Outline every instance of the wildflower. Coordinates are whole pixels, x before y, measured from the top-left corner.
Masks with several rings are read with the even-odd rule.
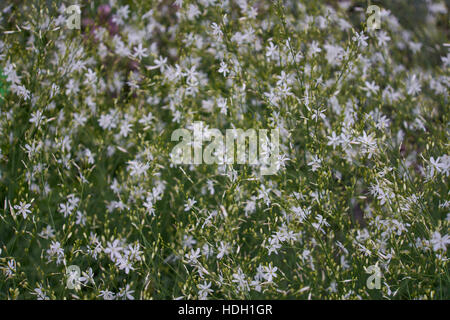
[[[60,206],[59,211],[61,213],[66,217],[70,215],[73,211],[73,207],[70,204],[62,203],[58,206]]]
[[[162,73],[165,70],[167,62],[167,58],[161,56],[157,59],[155,59],[155,65],[153,66],[148,66],[147,68],[148,70],[159,69]]]
[[[49,224],[47,227],[43,229],[39,235],[41,237],[45,239],[53,238],[55,235],[55,231]]]
[[[371,156],[375,153],[377,149],[377,145],[375,140],[374,139],[374,133],[372,133],[368,135],[367,134],[364,130],[363,132],[363,136],[359,137],[358,140],[361,144],[363,152],[368,154],[368,157],[371,158]]]
[[[247,279],[246,279],[247,277],[240,267],[238,268],[238,272],[233,274],[232,276],[233,278],[232,282],[237,283],[239,291],[249,291],[249,285]]]
[[[226,114],[228,108],[226,99],[225,99],[221,97],[217,100],[217,104],[220,110],[221,115],[222,114]]]
[[[434,159],[434,157],[430,157],[429,161],[430,163],[430,167],[429,165],[430,171],[430,175],[432,178],[435,174],[436,171],[438,173],[442,171],[443,167],[443,166],[440,161],[440,158]]]
[[[329,140],[330,141],[326,144],[333,147],[333,150],[335,150],[335,147],[340,145],[340,139],[338,135],[337,137],[335,131],[333,131],[331,135],[327,137]]]
[[[135,270],[135,269],[132,265],[132,264],[126,256],[122,256],[119,258],[117,258],[116,265],[119,269],[120,270],[124,270],[125,274],[129,274],[130,269],[131,270]]]
[[[275,46],[271,40],[269,43],[269,46],[267,47],[266,56],[274,60],[276,60],[278,55],[278,47],[276,45]]]
[[[112,292],[108,290],[101,290],[100,293],[99,297],[101,297],[105,300],[114,300],[115,298],[115,293]]]
[[[281,243],[280,245],[278,238],[274,237],[273,237],[269,239],[269,243],[267,246],[268,252],[269,257],[273,251],[276,254],[278,254],[278,249],[282,248],[281,247]]]
[[[128,162],[128,170],[130,171],[130,175],[132,176],[136,176],[138,177],[142,175],[145,176],[147,175],[147,170],[149,169],[149,165],[147,164],[145,164],[137,160],[133,160]]]
[[[134,290],[130,290],[130,285],[128,284],[126,284],[126,286],[119,289],[117,296],[123,298],[123,300],[129,299],[127,300],[134,300],[134,298],[132,294],[134,293]]]
[[[148,57],[148,54],[146,54],[147,49],[145,48],[143,48],[142,43],[139,43],[137,47],[134,47],[134,52],[133,57],[138,59],[141,60],[143,58]]]
[[[191,236],[185,235],[184,235],[183,240],[183,246],[186,248],[190,248],[198,242]]]
[[[31,207],[31,204],[26,203],[21,201],[19,205],[14,205],[14,209],[17,210],[17,215],[22,215],[25,220],[30,212],[31,214],[31,210],[28,209]]]
[[[3,271],[7,279],[8,278],[12,278],[16,272],[16,261],[13,259],[12,259],[7,262],[7,266],[3,268]]]
[[[43,116],[43,114],[41,110],[37,110],[36,112],[32,113],[31,117],[29,121],[29,122],[33,123],[37,128],[44,119],[45,121],[45,116]]]
[[[437,231],[436,230],[433,234],[433,236],[430,241],[434,251],[444,250],[442,251],[446,252],[446,247],[449,243],[450,245],[450,236],[446,234],[447,235],[441,236],[441,234]]]
[[[221,241],[220,243],[220,247],[216,250],[218,250],[217,259],[221,260],[224,256],[229,254],[230,252],[231,247],[230,246],[228,243]]]
[[[79,281],[83,283],[84,285],[88,285],[90,283],[93,285],[95,285],[94,278],[93,280],[94,275],[91,267],[87,271],[83,271],[81,276],[79,279]]]
[[[143,204],[147,211],[150,215],[155,216],[155,210],[153,206],[153,198],[150,196],[148,196]]]
[[[230,72],[228,68],[228,65],[223,61],[221,61],[219,70],[218,71],[218,72],[223,74],[224,77],[226,77],[228,72]]]
[[[277,267],[272,267],[272,266],[270,263],[268,267],[265,267],[265,272],[264,277],[267,282],[271,283],[273,280],[273,278],[277,277],[277,275],[276,273],[278,269]]]
[[[114,260],[119,259],[122,257],[120,252],[124,249],[121,247],[118,239],[116,239],[111,242],[107,242],[107,245],[104,251],[107,254],[109,254],[111,260]]]
[[[313,172],[317,171],[317,169],[321,167],[322,160],[316,155],[313,155],[311,158],[310,162],[307,163],[309,167],[310,166],[313,168],[311,169]]]
[[[420,82],[417,78],[418,77],[414,74],[409,78],[406,86],[407,88],[407,94],[410,95],[414,96],[415,95],[421,91],[421,87]]]
[[[184,205],[184,211],[190,211],[192,208],[197,202],[196,200],[192,198],[188,198],[188,199]]]
[[[367,97],[371,97],[372,94],[377,94],[377,93],[379,90],[379,86],[374,83],[376,82],[370,82],[366,81],[365,83],[365,87],[362,89],[366,91],[366,95]]]
[[[197,250],[191,249],[191,252],[188,254],[186,254],[186,258],[190,264],[196,264],[198,261],[198,257],[199,259],[201,255],[200,250],[200,248],[195,249]]]
[[[52,241],[52,242],[49,249],[46,250],[48,262],[53,261],[51,260],[56,259],[56,264],[60,264],[63,261],[64,257],[64,250],[61,246],[61,243],[58,241]]]
[[[211,288],[211,282],[208,282],[208,284],[205,280],[203,284],[199,283],[197,287],[199,288],[198,294],[200,299],[202,300],[206,299],[209,294],[213,293],[213,291]]]
[[[319,47],[319,43],[316,41],[314,41],[310,44],[308,53],[310,57],[312,57],[316,55],[316,54],[321,52],[323,50]]]
[[[306,219],[307,216],[311,214],[311,209],[310,207],[306,208],[296,207],[292,207],[291,209],[294,213],[299,219],[301,222]]]
[[[34,289],[34,292],[30,293],[37,296],[37,300],[48,300],[50,299],[45,293],[44,289],[40,283],[37,288]]]
[[[359,32],[355,32],[355,34],[352,38],[353,41],[357,42],[359,47],[366,47],[368,45],[366,41],[368,38],[368,37],[364,35],[364,32],[358,33]]]
[[[379,30],[381,31],[377,33],[377,37],[378,45],[381,46],[386,46],[387,44],[391,39],[387,34],[387,32],[383,30]]]

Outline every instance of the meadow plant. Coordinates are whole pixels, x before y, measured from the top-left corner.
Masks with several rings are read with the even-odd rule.
[[[0,299],[450,299],[449,253],[450,192],[449,116],[450,54],[448,43],[448,9],[443,1],[425,0],[420,2],[421,17],[414,29],[387,0],[370,3],[379,6],[379,28],[368,28],[368,1],[212,0],[8,1],[0,2],[0,282]],[[203,138],[214,143],[211,155],[226,154],[226,143],[213,138],[229,129],[279,131],[274,173],[260,174],[265,161],[239,161],[233,157],[220,161],[176,163],[172,133],[183,128],[193,133],[195,123],[201,123]],[[210,142],[191,140],[186,149],[204,153]],[[273,139],[258,145],[258,154],[273,155]],[[236,147],[246,149],[246,136]],[[80,10],[66,10],[76,4]]]

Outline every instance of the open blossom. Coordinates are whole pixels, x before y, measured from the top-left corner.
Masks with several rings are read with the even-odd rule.
[[[213,291],[211,288],[211,282],[208,282],[208,284],[205,280],[203,284],[202,283],[198,284],[199,292],[198,290],[199,298],[202,299],[206,299],[209,294],[213,293]]]
[[[328,136],[329,142],[326,144],[333,147],[333,150],[338,146],[340,145],[340,139],[338,135],[337,137],[335,132],[334,130],[330,136]]]
[[[264,277],[266,281],[270,282],[274,281],[272,280],[277,277],[277,275],[276,273],[278,269],[277,267],[272,267],[272,265],[267,266],[269,267],[265,267],[265,272]]]
[[[155,65],[151,66],[148,66],[147,69],[151,70],[156,69],[160,69],[161,72],[163,72],[166,66],[167,62],[167,58],[160,56],[160,57],[154,60]]]
[[[146,48],[143,48],[142,43],[139,43],[138,46],[133,48],[134,51],[133,56],[134,57],[139,59],[139,60],[145,57],[148,57],[148,54],[146,54],[147,50]]]
[[[16,261],[13,259],[12,259],[7,262],[7,266],[3,268],[3,271],[6,277],[9,278],[13,277],[16,272],[17,264],[16,266]]]
[[[120,245],[120,243],[118,239],[115,240],[111,242],[107,242],[107,244],[104,250],[105,253],[108,254],[111,260],[119,259],[122,257],[121,253],[123,249]]]
[[[372,82],[365,81],[365,87],[362,89],[366,91],[366,96],[371,98],[372,94],[377,94],[379,90],[380,87],[372,81]]]
[[[436,230],[433,234],[433,236],[430,241],[434,251],[437,251],[442,250],[445,252],[447,249],[447,245],[450,244],[450,237],[447,233],[443,236],[437,231]]]
[[[310,162],[308,162],[308,166],[311,166],[311,169],[314,173],[314,171],[318,171],[316,170],[321,167],[322,159],[320,159],[317,155],[313,155],[311,158]]]
[[[48,261],[49,262],[53,260],[57,261],[56,262],[56,264],[60,264],[63,260],[65,256],[64,252],[64,248],[61,247],[61,243],[58,241],[52,241],[52,242],[49,249],[46,250]]]
[[[116,298],[116,294],[114,292],[107,290],[101,290],[99,296],[100,297],[101,297],[105,300],[114,300]]]
[[[30,212],[31,214],[31,210],[29,209],[31,206],[32,205],[21,201],[19,205],[15,205],[14,208],[16,211],[17,209],[17,215],[22,215],[25,220]]]
[[[37,300],[47,300],[51,299],[46,295],[44,288],[39,284],[39,286],[33,290],[35,291],[30,294],[36,295]]]
[[[414,74],[409,78],[406,86],[408,95],[415,95],[419,92],[421,91],[421,85],[419,80],[418,80],[416,75]]]
[[[365,47],[369,44],[365,41],[369,38],[368,37],[364,35],[364,32],[358,33],[359,32],[355,32],[355,34],[352,38],[352,40],[358,43],[358,46],[363,47]]]
[[[185,206],[184,211],[190,211],[195,204],[196,204],[196,200],[191,198],[188,198],[188,199],[185,204],[184,206],[184,208]]]
[[[226,76],[228,75],[226,74],[230,72],[228,68],[228,65],[223,61],[221,61],[219,70],[218,71],[218,72],[223,74],[225,78]]]
[[[149,164],[140,162],[141,161],[134,160],[128,162],[128,170],[130,171],[130,175],[133,176],[138,176],[138,177],[142,175],[146,176],[147,175],[147,171],[149,168]]]
[[[266,56],[270,58],[276,59],[278,55],[278,49],[277,45],[274,45],[272,41],[270,41],[268,47],[267,46]]]
[[[218,250],[217,259],[221,259],[225,256],[229,254],[231,250],[231,248],[229,244],[222,241],[220,243],[220,247],[216,250]]]

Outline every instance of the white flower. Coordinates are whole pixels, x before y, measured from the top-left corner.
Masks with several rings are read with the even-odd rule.
[[[134,292],[134,290],[130,290],[130,286],[128,283],[126,286],[119,289],[119,294],[118,292],[117,296],[123,298],[123,300],[127,300],[126,299],[130,300],[134,300],[134,298],[132,295]]]
[[[227,104],[227,100],[225,98],[219,97],[221,98],[217,99],[217,104],[220,110],[221,115],[222,114],[226,114],[227,112],[228,107]]]
[[[311,158],[310,162],[307,163],[309,167],[310,165],[312,168],[311,170],[314,172],[319,168],[321,167],[322,160],[316,155],[313,155]]]
[[[415,95],[421,91],[421,85],[419,80],[418,80],[416,75],[414,74],[409,78],[406,86],[407,88],[407,94],[410,95],[414,96]]]
[[[142,43],[139,43],[137,47],[134,47],[134,52],[133,56],[134,58],[138,58],[139,60],[145,57],[148,57],[148,54],[146,54],[147,49],[145,48],[143,48]]]
[[[156,64],[153,66],[148,66],[147,69],[149,70],[158,69],[162,72],[164,71],[167,63],[167,58],[160,56],[159,58],[155,59],[154,63]]]
[[[340,137],[335,135],[337,134],[335,132],[334,130],[331,135],[327,137],[329,141],[327,144],[328,145],[333,147],[333,150],[335,150],[335,147],[340,145]]]
[[[429,162],[430,162],[429,169],[429,173],[430,177],[434,177],[436,171],[436,173],[439,173],[443,171],[441,170],[445,168],[444,167],[442,163],[440,161],[440,157],[439,157],[436,159],[433,158],[435,157],[430,157]]]
[[[273,281],[273,278],[277,277],[277,275],[276,273],[278,269],[277,267],[272,267],[271,263],[268,267],[265,267],[264,279],[269,283]]]
[[[442,250],[445,252],[446,251],[446,247],[449,243],[450,245],[450,236],[447,234],[443,236],[437,231],[436,230],[433,234],[433,236],[430,241],[433,247],[434,252],[435,251]]]
[[[208,282],[208,284],[205,280],[203,284],[200,283],[196,286],[199,288],[198,294],[200,299],[204,300],[210,293],[213,293],[213,291],[211,288],[211,282]]]
[[[363,90],[366,91],[366,95],[367,97],[371,97],[372,94],[377,94],[379,90],[380,87],[373,81],[371,82],[365,81],[365,87],[363,87]]]
[[[352,38],[353,41],[357,42],[359,47],[366,47],[368,45],[366,41],[368,38],[368,37],[364,35],[364,32],[358,33],[359,32],[355,32],[355,34]]]
[[[149,164],[145,163],[145,164],[137,160],[132,160],[134,161],[128,161],[128,168],[126,168],[130,171],[130,175],[133,176],[138,176],[138,177],[142,175],[147,176],[147,171],[149,168]]]
[[[6,268],[3,268],[4,273],[7,278],[9,278],[13,277],[16,271],[16,263],[14,259],[8,260]]]
[[[89,268],[86,273],[86,271],[84,271],[83,270],[82,275],[78,280],[84,284],[85,285],[89,284],[90,283],[94,285],[95,285],[94,278],[93,280],[94,275],[92,269],[93,268]]]
[[[196,203],[197,201],[193,198],[188,198],[188,199],[184,205],[184,211],[188,211],[192,209],[192,208]]]
[[[151,216],[155,216],[155,210],[153,206],[153,198],[152,196],[148,196],[143,204],[147,211]]]
[[[34,124],[35,126],[39,126],[40,123],[46,119],[46,118],[43,114],[41,110],[37,110],[36,112],[32,113],[31,117],[29,121],[29,122]]]
[[[228,65],[223,61],[221,61],[219,70],[218,71],[219,73],[223,73],[224,77],[226,77],[228,72],[230,72],[228,68]]]
[[[28,214],[31,213],[31,210],[28,209],[31,207],[31,204],[27,204],[27,203],[21,201],[19,205],[15,205],[14,208],[15,209],[18,211],[16,215],[22,215],[24,219],[26,219]]]
[[[34,292],[30,293],[37,296],[37,300],[49,300],[50,298],[45,294],[44,289],[40,283],[38,287],[34,289]]]
[[[110,255],[110,259],[113,260],[122,258],[121,257],[121,253],[120,253],[123,249],[120,245],[119,239],[118,241],[117,239],[112,242],[107,242],[107,246],[106,247],[104,250],[105,253]]]
[[[269,45],[266,49],[266,56],[270,58],[271,59],[276,60],[278,56],[278,49],[277,45],[274,45],[271,40],[269,43]]]
[[[221,260],[224,256],[229,254],[230,252],[231,246],[230,248],[229,244],[222,241],[220,243],[220,247],[218,249],[217,259]]]
[[[233,274],[233,278],[232,282],[237,283],[238,285],[238,289],[241,291],[249,291],[249,285],[247,279],[246,279],[247,277],[240,267],[239,266],[238,272]]]
[[[380,30],[377,34],[378,45],[381,46],[386,46],[387,44],[391,39],[388,35],[386,31],[382,30]]]
[[[115,293],[112,292],[108,290],[101,290],[100,293],[99,297],[103,297],[104,300],[114,300],[115,298]]]

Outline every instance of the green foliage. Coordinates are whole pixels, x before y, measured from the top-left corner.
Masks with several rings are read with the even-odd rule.
[[[92,0],[81,8],[82,29],[68,29],[64,3],[39,0],[9,6],[0,3],[0,97],[0,299],[177,299],[449,299],[450,276],[448,268],[449,220],[449,72],[450,62],[445,3],[438,1],[421,2],[424,12],[419,24],[411,24],[393,2],[373,2],[381,7],[381,29],[370,31],[366,25],[366,2],[290,1],[112,1],[112,6]],[[275,175],[260,176],[260,165],[221,164],[177,165],[170,158],[176,142],[170,140],[175,129],[190,128],[195,120],[223,132],[230,128],[281,130],[279,168]],[[369,267],[377,265],[381,272],[381,289],[368,289]],[[80,283],[72,290],[67,268],[73,264],[81,269]]]

